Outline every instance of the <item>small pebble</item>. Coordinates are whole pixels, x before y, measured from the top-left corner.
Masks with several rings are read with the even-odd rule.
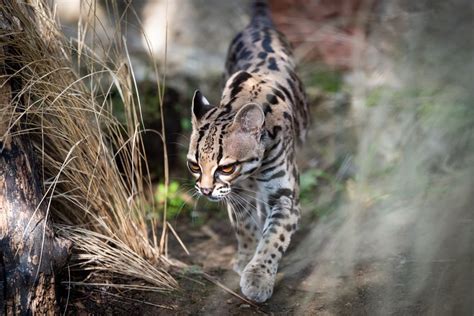
[[[250,305],[248,304],[242,304],[238,307],[242,309],[246,308],[250,308]]]

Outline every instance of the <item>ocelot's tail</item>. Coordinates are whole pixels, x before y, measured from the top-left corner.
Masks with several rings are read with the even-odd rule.
[[[267,0],[254,0],[252,4],[252,23],[259,22],[257,23],[262,23],[271,25],[273,24],[270,11]]]

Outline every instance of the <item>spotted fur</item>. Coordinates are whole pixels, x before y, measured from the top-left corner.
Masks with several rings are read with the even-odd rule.
[[[226,83],[220,103],[216,106],[209,103],[198,90],[193,97],[193,129],[187,158],[189,169],[196,178],[196,190],[212,200],[224,200],[227,204],[230,219],[235,231],[238,243],[238,250],[233,269],[241,275],[240,285],[244,295],[257,302],[263,302],[271,296],[279,263],[297,227],[300,216],[299,199],[298,170],[295,159],[296,145],[304,140],[308,123],[308,110],[302,84],[296,74],[290,48],[284,36],[273,27],[266,1],[254,1],[251,23],[234,38],[230,46],[226,66]]]

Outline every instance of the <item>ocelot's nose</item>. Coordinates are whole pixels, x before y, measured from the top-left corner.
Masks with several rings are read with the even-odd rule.
[[[201,186],[200,190],[203,195],[208,196],[212,194],[213,189],[211,188],[202,188]]]

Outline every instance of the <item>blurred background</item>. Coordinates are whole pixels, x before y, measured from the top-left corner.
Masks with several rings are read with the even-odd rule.
[[[300,152],[303,223],[282,263],[273,297],[261,307],[262,311],[276,314],[329,315],[473,315],[474,309],[474,112],[472,78],[474,71],[474,4],[468,0],[292,0],[269,1],[275,24],[291,41],[310,103],[312,126],[306,143]],[[151,131],[144,134],[145,147],[155,189],[156,208],[150,208],[149,217],[161,217],[160,206],[167,200],[169,219],[190,252],[188,256],[176,239],[169,238],[170,255],[211,274],[231,289],[238,291],[238,276],[230,270],[235,243],[224,207],[191,199],[193,184],[185,168],[185,156],[190,130],[190,103],[194,90],[198,88],[214,103],[218,103],[223,83],[222,76],[227,48],[233,37],[249,20],[249,1],[189,0],[117,1],[112,9],[119,15],[112,15],[109,1],[58,0],[55,7],[64,32],[72,39],[80,38],[100,56],[108,55],[100,48],[110,46],[119,33],[125,39],[141,101],[145,128],[160,131],[165,128],[171,180],[168,192],[164,188],[163,149],[160,137]],[[180,279],[184,292],[175,296],[150,295],[146,301],[165,303],[192,314],[251,314],[259,311],[207,281]],[[164,112],[160,113],[157,85],[164,86]],[[115,307],[114,312],[129,312],[131,307],[125,303]],[[86,296],[78,295],[71,304],[82,303]],[[87,32],[85,25],[94,25],[94,32]],[[117,24],[113,16],[123,18]],[[118,107],[116,117],[123,115]]]

